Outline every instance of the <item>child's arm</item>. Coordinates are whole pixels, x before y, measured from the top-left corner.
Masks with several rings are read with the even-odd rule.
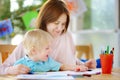
[[[87,69],[89,68],[83,65],[64,65],[62,64],[60,68],[61,71],[69,70],[72,71],[83,71],[81,72],[86,71],[89,70]]]

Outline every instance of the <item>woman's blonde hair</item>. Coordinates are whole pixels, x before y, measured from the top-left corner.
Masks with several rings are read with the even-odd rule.
[[[33,29],[35,30],[31,30],[27,32],[26,32],[25,36],[24,34],[23,43],[24,47],[27,51],[28,52],[34,47],[38,49],[41,49],[46,46],[50,43],[51,40],[52,42],[52,38],[49,33],[46,32],[40,29]]]
[[[44,4],[40,9],[39,15],[38,15],[36,23],[37,25],[36,24],[37,27],[35,28],[41,29],[45,31],[47,31],[47,24],[55,21],[60,17],[60,15],[64,14],[62,13],[66,14],[67,18],[67,20],[65,28],[63,31],[63,33],[66,32],[67,29],[69,24],[70,19],[69,12],[65,3],[63,0],[47,0]]]

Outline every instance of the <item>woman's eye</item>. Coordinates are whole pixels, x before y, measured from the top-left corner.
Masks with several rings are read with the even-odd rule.
[[[65,26],[67,24],[64,23],[61,25]]]
[[[54,23],[57,25],[60,23],[56,22]]]

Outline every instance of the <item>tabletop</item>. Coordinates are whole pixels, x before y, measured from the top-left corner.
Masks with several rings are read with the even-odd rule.
[[[93,75],[90,77],[85,77],[75,78],[75,80],[120,80],[120,68],[115,68],[113,69],[111,74],[105,74]],[[0,75],[0,80],[18,80],[14,77],[16,76],[11,75],[13,76],[9,75],[5,75],[7,76]]]

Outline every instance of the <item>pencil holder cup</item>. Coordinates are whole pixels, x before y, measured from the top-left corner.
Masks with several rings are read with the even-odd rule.
[[[100,54],[100,58],[102,70],[102,74],[111,74],[113,62],[113,56],[115,55],[111,54]]]

